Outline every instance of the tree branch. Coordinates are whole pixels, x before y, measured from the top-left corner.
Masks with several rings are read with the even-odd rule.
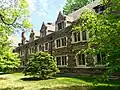
[[[8,26],[12,25],[13,27],[13,25],[17,19],[17,16],[12,23],[9,23],[5,22],[3,18],[5,17],[1,14],[0,13],[0,18],[4,24],[8,25]]]

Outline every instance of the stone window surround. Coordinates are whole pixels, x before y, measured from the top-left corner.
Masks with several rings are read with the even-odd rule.
[[[66,60],[67,64],[65,65],[58,65],[56,66],[59,67],[67,67],[68,65],[68,55],[57,55],[59,56],[55,56],[56,61],[57,61],[57,57],[60,57],[61,59],[61,64],[62,64],[62,56],[66,56]],[[55,63],[57,64],[57,62]]]
[[[66,36],[58,38],[54,41],[55,45],[55,49],[57,49],[67,47],[67,43],[68,39],[67,36]],[[62,46],[62,38],[65,38],[66,37],[66,46]],[[59,40],[60,38],[60,47],[57,47],[57,42],[55,41]]]
[[[86,58],[85,59],[85,65],[79,65],[78,62],[78,55],[77,57],[78,54],[75,55],[76,63],[77,67],[79,67],[83,68],[87,67],[86,64],[87,66]],[[86,53],[81,53],[79,54],[84,54],[85,56],[86,57]]]
[[[87,42],[88,39],[89,37],[88,33],[86,31],[86,38],[87,40],[83,40],[82,37],[82,31],[80,31],[80,41],[75,42],[74,39],[74,35],[73,37],[74,33],[75,33],[77,32],[73,31],[71,36],[72,40],[71,44],[72,42],[72,44],[82,42]]]

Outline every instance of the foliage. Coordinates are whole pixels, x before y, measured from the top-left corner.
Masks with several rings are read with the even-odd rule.
[[[3,73],[8,73],[12,71],[13,69],[18,68],[18,67],[20,64],[20,59],[18,58],[18,54],[16,53],[10,53],[12,52],[8,47],[9,51],[8,50],[2,53],[4,54],[0,56],[0,71],[5,72]]]
[[[80,31],[83,30],[87,30],[88,33],[90,37],[88,41],[88,47],[85,51],[92,55],[95,55],[99,53],[103,53],[106,55],[103,58],[103,63],[105,63],[108,68],[108,72],[104,73],[106,74],[101,77],[105,80],[107,79],[108,81],[109,74],[110,76],[113,72],[120,71],[120,11],[120,0],[102,0],[101,2],[102,4],[100,5],[105,5],[107,8],[103,13],[99,14],[94,12],[90,10],[85,11],[80,17],[78,21],[74,27],[73,29]]]
[[[26,0],[0,0],[0,72],[6,72],[10,71],[7,69],[17,68],[19,66],[20,62],[18,58],[18,55],[14,53],[13,54],[13,50],[11,46],[10,47],[11,43],[12,42],[10,42],[8,37],[14,32],[17,30],[28,28],[32,25],[28,22],[29,11],[28,8],[28,4]]]
[[[68,15],[69,14],[76,10],[77,10],[82,7],[95,0],[66,0],[66,4],[63,9],[64,14]]]
[[[40,53],[36,53],[32,55],[31,56],[25,68],[24,73],[26,75],[30,75],[36,77],[38,77],[42,79],[46,79],[50,78],[58,72],[58,69],[56,65],[55,59],[49,54],[45,52],[38,52]]]

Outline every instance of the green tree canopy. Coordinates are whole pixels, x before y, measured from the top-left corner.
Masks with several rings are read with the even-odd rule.
[[[63,13],[67,15],[71,13],[76,10],[77,10],[82,7],[95,0],[66,0],[66,4],[63,9]]]
[[[8,40],[8,36],[9,36],[16,30],[25,29],[23,28],[28,28],[32,25],[29,22],[28,17],[29,15],[28,4],[26,0],[0,0],[0,71],[2,71],[6,72],[6,70],[18,67],[20,63],[19,58],[18,60],[18,55],[14,53],[13,53],[12,49],[10,45],[12,43]]]
[[[85,51],[92,55],[95,55],[99,53],[103,53],[105,54],[103,62],[104,63],[106,64],[108,68],[108,73],[107,71],[106,75],[111,75],[113,72],[120,71],[120,0],[102,0],[101,2],[102,4],[100,5],[104,5],[108,8],[101,14],[95,13],[95,12],[90,10],[86,10],[80,17],[78,21],[74,26],[73,29],[80,31],[83,30],[87,30],[87,33],[88,31],[90,37],[88,41],[88,47]],[[109,78],[105,77],[105,76],[104,74],[104,78],[107,79]]]

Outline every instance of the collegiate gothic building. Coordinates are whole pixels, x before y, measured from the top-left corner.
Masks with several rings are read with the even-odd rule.
[[[30,55],[30,54],[42,51],[48,52],[56,58],[57,65],[61,72],[87,72],[92,73],[99,68],[104,68],[104,65],[101,65],[100,63],[102,59],[102,55],[100,54],[93,56],[86,55],[86,54],[82,52],[78,54],[79,51],[83,49],[87,48],[87,41],[89,38],[89,34],[88,36],[87,31],[82,31],[78,33],[78,32],[76,33],[72,28],[73,23],[77,21],[83,11],[88,8],[89,9],[93,10],[97,13],[102,13],[102,12],[105,8],[104,6],[100,6],[99,3],[100,0],[96,0],[96,1],[83,7],[80,9],[68,15],[65,15],[60,12],[59,13],[59,14],[55,23],[47,23],[47,24],[43,22],[43,23],[40,30],[40,34],[39,36],[35,36],[34,30],[31,30],[30,36],[29,37],[29,41],[26,42],[26,40],[23,32],[22,35],[22,41],[16,49],[16,53],[17,51],[20,55],[22,61],[21,66],[22,67],[24,67],[26,64]],[[92,69],[92,72],[88,72],[91,71]],[[98,63],[100,64],[97,64]]]

